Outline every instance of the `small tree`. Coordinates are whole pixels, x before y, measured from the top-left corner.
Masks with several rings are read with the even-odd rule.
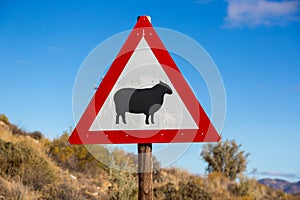
[[[240,150],[241,144],[237,145],[237,144],[234,140],[230,141],[226,140],[225,142],[220,141],[219,143],[215,145],[211,144],[204,145],[201,153],[201,157],[206,161],[208,165],[206,169],[209,173],[214,172],[220,172],[222,173],[231,180],[232,180],[236,179],[238,175],[242,174],[246,169],[247,162],[247,158],[249,155],[249,153],[245,154],[245,152]]]

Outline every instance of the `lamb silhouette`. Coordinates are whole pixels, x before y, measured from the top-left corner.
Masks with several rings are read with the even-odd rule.
[[[172,94],[172,90],[167,84],[160,81],[159,84],[154,85],[152,88],[137,89],[133,88],[123,88],[117,91],[114,95],[114,99],[117,116],[116,114],[116,124],[119,124],[119,117],[121,116],[124,124],[126,124],[125,114],[126,112],[133,113],[137,114],[142,113],[146,115],[145,123],[149,125],[149,116],[151,116],[151,123],[154,124],[154,113],[158,111],[161,107],[163,103],[165,94]]]

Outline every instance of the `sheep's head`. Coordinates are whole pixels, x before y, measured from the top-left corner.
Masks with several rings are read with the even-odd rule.
[[[170,86],[165,83],[161,81],[160,81],[159,85],[163,86],[164,90],[164,92],[168,94],[172,94],[173,93],[171,88],[170,87]]]

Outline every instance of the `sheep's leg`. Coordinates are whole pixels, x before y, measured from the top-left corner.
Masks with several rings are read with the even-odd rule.
[[[149,114],[146,114],[146,118],[145,122],[148,126],[149,122]]]
[[[154,124],[154,114],[151,114],[151,123]]]
[[[121,115],[123,123],[126,124],[125,113],[124,113]]]
[[[119,124],[119,116],[121,115],[117,114],[116,117],[116,124]]]

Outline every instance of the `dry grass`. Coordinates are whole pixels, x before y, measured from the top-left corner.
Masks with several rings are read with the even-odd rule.
[[[137,199],[137,179],[136,174],[132,174],[120,171],[107,170],[101,167],[92,157],[87,155],[83,149],[77,147],[73,149],[67,143],[64,147],[57,146],[57,152],[63,153],[62,149],[67,150],[72,149],[74,153],[73,158],[77,158],[76,152],[83,156],[81,162],[76,161],[83,165],[79,170],[75,168],[67,167],[62,168],[62,160],[55,160],[50,156],[49,149],[55,143],[46,139],[36,140],[28,136],[12,134],[12,130],[7,123],[0,121],[0,200],[4,200],[65,199],[89,199],[96,200],[100,199],[104,200],[115,199]],[[221,173],[211,173],[205,177],[201,177],[190,174],[188,171],[176,168],[171,168],[167,169],[163,169],[157,174],[159,181],[154,182],[155,194],[157,195],[155,199],[173,199],[177,200],[186,199],[201,199],[228,200],[235,199],[239,200],[264,199],[297,199],[280,191],[274,190],[263,185],[258,184],[256,180],[245,177],[240,179],[240,181],[232,181],[227,178]],[[115,158],[110,162],[116,165],[125,166],[135,157],[124,152],[116,150],[111,152],[102,149],[100,157],[109,155]]]
[[[161,177],[162,182],[156,183],[155,184],[156,186],[160,186],[166,183],[172,183],[176,185],[180,182],[178,181],[186,181],[190,180],[190,179],[192,175],[186,170],[178,168],[173,167],[171,168],[161,169],[160,175]]]
[[[67,170],[63,170],[54,163],[46,153],[45,143],[49,141],[45,140],[36,140],[30,137],[19,135],[12,135],[10,129],[6,127],[1,127],[0,132],[0,160],[1,164],[0,169],[0,189],[1,187],[0,199],[16,199],[23,200],[39,198],[40,199],[78,199],[80,192],[75,188],[81,188],[79,183],[75,180],[71,179],[70,175]]]
[[[12,181],[10,182],[0,177],[0,200],[32,200],[37,199],[36,197],[37,195],[27,187],[22,184],[20,180],[16,181]]]

